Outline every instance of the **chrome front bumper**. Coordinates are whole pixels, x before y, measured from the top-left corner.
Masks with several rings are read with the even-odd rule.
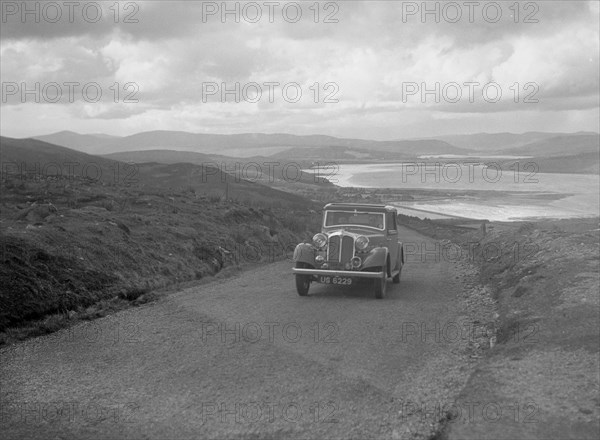
[[[292,268],[292,272],[295,274],[313,275],[334,276],[346,277],[369,278],[380,278],[383,276],[383,272],[368,272],[356,271],[340,270],[318,269]]]

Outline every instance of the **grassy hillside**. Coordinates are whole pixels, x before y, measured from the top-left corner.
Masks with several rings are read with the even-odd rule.
[[[255,157],[243,159],[183,151],[160,150],[136,151],[110,154],[105,157],[137,163],[141,173],[153,177],[145,183],[151,184],[156,175],[165,173],[161,168],[166,169],[167,174],[179,180],[179,185],[188,185],[201,182],[209,185],[217,182],[224,182],[235,183],[242,179],[264,185],[290,189],[297,184],[315,186],[323,188],[332,186],[326,178],[316,176],[311,172],[301,171],[311,166],[312,162],[305,157],[292,158],[284,157]],[[179,171],[173,173],[167,170],[177,168]],[[158,164],[170,164],[168,168]],[[217,168],[222,171],[217,175]],[[221,191],[225,189],[224,184]]]
[[[289,257],[296,243],[307,238],[318,226],[320,205],[296,195],[242,180],[218,170],[190,164],[142,164],[124,185],[122,178],[117,183],[79,177],[48,177],[3,173],[0,183],[0,283],[4,286],[0,298],[0,342],[54,330],[73,317],[88,319],[117,308],[145,300],[153,289],[214,275],[225,268]],[[45,143],[27,143],[21,156],[9,139],[11,161],[21,162],[40,159],[59,161],[66,157],[84,157],[62,149],[54,150]],[[48,151],[58,151],[60,156],[52,157]],[[109,160],[92,157],[96,162]]]
[[[86,178],[105,182],[124,183],[119,178],[132,171],[125,163],[120,163],[114,160],[91,155],[72,149],[34,139],[17,139],[5,137],[0,137],[1,166],[0,171],[3,178],[8,174],[18,177],[38,179],[42,177],[58,176],[64,178]]]
[[[152,162],[167,164],[181,163],[202,164],[213,162],[218,158],[224,158],[225,156],[208,155],[202,153],[185,151],[169,150],[139,150],[135,151],[127,151],[107,154],[102,156],[111,159],[126,162],[133,162],[137,163]]]

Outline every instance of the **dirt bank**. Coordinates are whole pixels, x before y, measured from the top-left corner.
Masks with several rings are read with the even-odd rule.
[[[461,245],[478,271],[480,284],[493,298],[496,317],[493,326],[481,329],[490,339],[490,349],[485,351],[483,359],[454,403],[446,409],[444,426],[436,436],[440,439],[495,439],[548,438],[572,439],[597,438],[600,433],[599,339],[599,219],[556,220],[522,223],[490,223],[485,236],[479,231],[469,233],[435,223],[412,219],[415,229],[432,236],[443,237]],[[470,292],[473,302],[477,304],[477,298]]]

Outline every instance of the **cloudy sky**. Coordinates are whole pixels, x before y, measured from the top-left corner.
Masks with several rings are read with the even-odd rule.
[[[422,137],[453,133],[599,130],[599,1],[498,2],[429,2],[423,9],[421,2],[296,2],[119,2],[41,2],[2,1],[1,48],[1,76],[2,82],[1,135],[21,138],[63,130],[120,135],[158,129],[213,133],[278,132],[381,139]]]

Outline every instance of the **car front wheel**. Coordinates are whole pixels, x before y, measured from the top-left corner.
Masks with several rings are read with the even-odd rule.
[[[296,283],[296,287],[297,291],[300,296],[307,296],[310,286],[311,280],[311,276],[309,275],[296,274],[295,277]],[[297,263],[296,268],[307,268],[308,265],[301,263]]]
[[[382,277],[374,280],[375,288],[375,296],[377,299],[381,299],[385,296],[386,288],[387,274],[386,270],[386,266],[382,266],[380,269],[382,273]]]
[[[300,296],[307,296],[308,294],[309,289],[310,285],[310,276],[306,275],[301,275],[297,274],[296,276],[295,274],[296,280],[296,287],[297,291]]]

